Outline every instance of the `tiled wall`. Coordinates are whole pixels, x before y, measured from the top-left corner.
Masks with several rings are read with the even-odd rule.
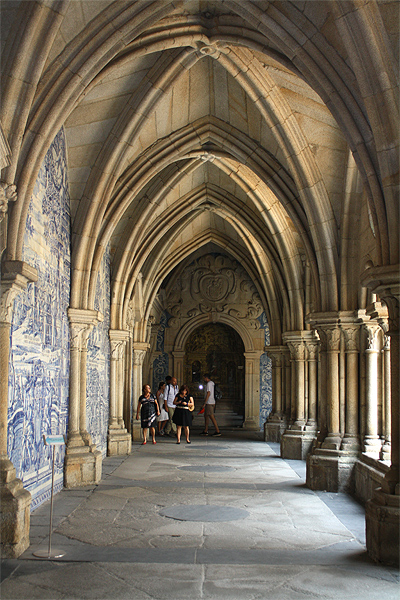
[[[266,353],[263,353],[260,358],[260,427],[263,429],[264,424],[272,409],[272,365],[271,360]],[[270,345],[270,335],[268,321],[264,312],[258,319],[260,323],[260,327],[264,328],[265,340],[265,344],[266,346]]]
[[[87,375],[87,427],[93,441],[105,458],[107,447],[107,436],[109,415],[110,363],[110,343],[109,339],[110,317],[110,253],[108,247],[104,254],[97,280],[94,308],[102,313],[104,321],[96,326],[91,332],[88,342]]]
[[[38,270],[38,280],[16,298],[10,337],[10,350],[8,434],[8,450],[10,458],[17,470],[17,475],[32,494],[32,509],[49,497],[51,484],[51,470],[50,449],[43,444],[42,434],[66,433],[68,416],[69,366],[69,331],[67,313],[70,285],[70,218],[65,139],[62,129],[49,148],[39,173],[30,203],[24,242],[23,260]],[[62,488],[64,448],[58,446],[56,454],[55,485],[56,491]]]

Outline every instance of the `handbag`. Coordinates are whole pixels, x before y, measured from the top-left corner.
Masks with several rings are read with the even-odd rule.
[[[194,401],[192,397],[190,397],[188,405],[188,408],[190,412],[193,412],[195,409]]]

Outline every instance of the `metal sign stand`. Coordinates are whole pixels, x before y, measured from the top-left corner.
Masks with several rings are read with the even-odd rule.
[[[55,451],[56,445],[66,444],[65,436],[61,435],[43,435],[45,445],[53,445],[52,468],[52,480],[51,493],[50,516],[49,535],[48,550],[38,550],[33,553],[33,556],[41,558],[60,558],[65,555],[65,552],[58,549],[52,549],[51,546],[52,531],[53,511],[54,480],[54,475]]]

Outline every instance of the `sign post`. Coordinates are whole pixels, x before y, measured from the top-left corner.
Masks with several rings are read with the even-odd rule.
[[[55,450],[57,445],[61,445],[66,443],[65,435],[43,435],[44,444],[46,445],[53,446],[52,461],[52,480],[51,493],[50,516],[49,535],[48,550],[39,550],[33,553],[34,556],[42,558],[60,558],[65,555],[66,552],[51,548],[52,527],[53,513],[53,504],[54,486],[54,482]]]

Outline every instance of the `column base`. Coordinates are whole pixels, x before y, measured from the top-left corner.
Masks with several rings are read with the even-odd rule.
[[[100,451],[96,449],[96,447],[93,443],[90,447],[86,445],[76,446],[77,445],[69,446],[67,442],[64,467],[64,487],[71,488],[96,484],[100,480],[102,472],[102,455]]]
[[[282,433],[287,429],[287,424],[285,416],[271,415],[265,423],[264,426],[264,441],[269,442],[267,441],[279,443],[281,439]]]
[[[389,565],[399,566],[399,531],[400,509],[400,496],[398,495],[384,493],[380,487],[374,493],[373,498],[366,503],[366,544],[368,553],[374,561]]]
[[[348,451],[357,453],[361,451],[361,447],[360,440],[359,436],[355,435],[347,435],[345,434],[342,440],[340,449],[344,451]]]
[[[253,430],[259,431],[260,427],[259,421],[255,418],[253,417],[249,417],[251,418],[246,419],[243,424],[243,429],[251,430],[255,431]]]
[[[307,457],[306,482],[307,487],[313,490],[336,492],[353,492],[354,484],[352,474],[359,454],[355,452],[340,451],[320,448],[316,448]]]
[[[377,436],[370,436],[372,437],[364,436],[363,451],[364,452],[374,457],[378,458],[382,448],[382,443],[381,439]]]
[[[285,431],[281,438],[281,457],[286,459],[305,460],[312,448],[316,436],[316,432],[293,430],[290,429]]]
[[[321,448],[329,450],[339,450],[341,446],[342,440],[342,436],[338,433],[328,433],[321,445]]]
[[[385,461],[390,461],[391,459],[391,446],[390,442],[385,442],[381,449],[380,456],[380,460]]]
[[[121,429],[109,429],[108,437],[107,442],[107,456],[113,456],[126,455],[131,453],[131,449],[132,441],[131,434],[127,432],[125,428]]]
[[[132,426],[131,437],[133,442],[136,442],[143,441],[143,431],[140,425],[140,421],[134,421],[132,422]]]
[[[30,515],[31,495],[29,491],[23,488],[23,484],[21,480],[16,477],[16,471],[14,466],[10,460],[7,458],[0,461],[1,484],[0,494],[1,514],[1,556],[5,558],[16,558],[22,554],[29,546]]]

